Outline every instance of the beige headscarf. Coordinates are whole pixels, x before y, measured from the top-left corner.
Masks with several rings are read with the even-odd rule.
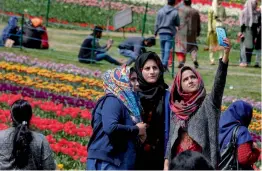
[[[248,0],[245,4],[240,17],[240,25],[242,26],[244,23],[246,27],[247,26],[251,27],[253,23],[257,23],[258,22],[257,19],[257,11],[256,13],[257,0]]]
[[[213,0],[212,3],[212,7],[215,17],[217,14],[218,4],[218,0]]]

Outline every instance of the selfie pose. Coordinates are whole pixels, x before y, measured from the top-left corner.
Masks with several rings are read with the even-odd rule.
[[[224,49],[224,54],[222,59],[219,59],[219,63],[212,90],[210,94],[206,96],[206,92],[202,78],[196,70],[188,66],[182,67],[178,72],[174,80],[173,87],[171,88],[170,103],[170,107],[172,112],[170,122],[170,132],[168,145],[165,157],[165,170],[168,170],[168,163],[175,157],[182,152],[188,150],[200,152],[207,158],[214,168],[216,168],[219,161],[218,125],[221,109],[220,111],[224,89],[226,81],[228,63],[231,46],[229,39],[225,39],[224,43],[228,45]]]

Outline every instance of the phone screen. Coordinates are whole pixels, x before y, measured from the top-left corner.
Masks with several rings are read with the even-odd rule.
[[[220,27],[217,27],[216,30],[218,42],[220,46],[221,46],[227,47],[228,45],[222,41],[228,36],[226,36],[226,32],[224,28]]]

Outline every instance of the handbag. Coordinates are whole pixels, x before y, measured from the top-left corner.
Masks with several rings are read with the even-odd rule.
[[[5,42],[5,45],[3,46],[10,48],[14,45],[15,41],[11,39],[7,39]]]
[[[234,128],[233,134],[230,141],[227,145],[223,152],[221,154],[221,160],[218,166],[219,169],[222,170],[238,170],[240,169],[237,156],[237,133],[239,129],[240,126],[239,125]]]

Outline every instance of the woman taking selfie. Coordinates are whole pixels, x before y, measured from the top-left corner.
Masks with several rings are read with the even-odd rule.
[[[175,77],[170,97],[170,107],[172,111],[170,122],[170,131],[168,147],[165,158],[165,169],[168,169],[168,161],[170,161],[180,153],[184,151],[189,150],[200,152],[207,158],[214,168],[216,168],[218,163],[219,157],[218,128],[218,123],[221,111],[220,109],[222,101],[223,93],[226,81],[229,54],[231,47],[230,41],[224,38],[224,42],[229,46],[224,47],[224,54],[222,59],[219,59],[219,64],[215,78],[213,87],[210,94],[206,96],[206,92],[202,78],[198,72],[191,67],[185,66],[179,70]]]

